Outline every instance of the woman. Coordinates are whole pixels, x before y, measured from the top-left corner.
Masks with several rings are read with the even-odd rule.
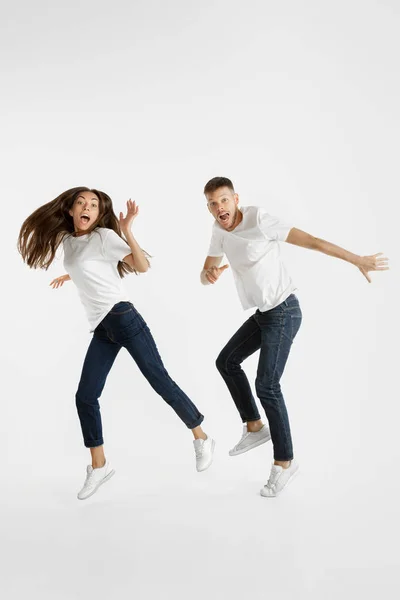
[[[18,241],[18,248],[24,261],[32,268],[48,268],[53,261],[58,247],[62,242],[65,256],[64,263],[68,275],[54,280],[49,284],[56,288],[69,278],[76,284],[81,301],[84,306],[93,336],[86,355],[76,396],[76,403],[85,446],[90,449],[92,462],[87,468],[86,480],[78,495],[78,499],[86,499],[97,491],[98,487],[111,478],[114,472],[105,456],[99,400],[109,372],[119,351],[123,347],[127,349],[152,387],[173,409],[193,434],[197,471],[203,471],[212,464],[215,442],[205,434],[201,427],[204,416],[170,377],[164,366],[148,326],[130,301],[122,285],[122,277],[128,272],[142,273],[148,271],[149,263],[146,253],[140,248],[131,231],[131,224],[139,213],[135,202],[128,201],[126,217],[120,212],[119,221],[114,213],[111,198],[103,192],[85,187],[78,187],[66,191],[52,201],[38,208],[23,222]]]

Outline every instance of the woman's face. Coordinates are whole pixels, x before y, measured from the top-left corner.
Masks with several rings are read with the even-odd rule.
[[[93,227],[93,225],[97,220],[99,216],[99,198],[92,192],[84,191],[78,195],[73,205],[72,209],[70,209],[69,213],[73,218],[75,232],[83,234]]]

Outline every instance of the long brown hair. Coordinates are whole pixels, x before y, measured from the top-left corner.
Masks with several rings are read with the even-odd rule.
[[[112,229],[123,239],[118,219],[114,213],[111,199],[105,192],[85,187],[75,187],[64,192],[53,200],[35,210],[23,223],[18,239],[18,249],[24,261],[31,268],[39,268],[47,270],[53,261],[58,248],[67,235],[75,235],[73,219],[69,213],[77,197],[83,192],[89,192],[95,194],[99,199],[99,216],[92,228],[88,229],[88,234],[97,227],[102,227]],[[126,273],[138,272],[128,265],[120,261],[117,266],[121,279]],[[149,255],[145,253],[147,260]]]

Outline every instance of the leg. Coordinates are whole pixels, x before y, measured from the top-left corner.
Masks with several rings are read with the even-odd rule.
[[[287,410],[281,390],[280,382],[289,354],[292,343],[301,323],[301,311],[296,297],[292,295],[284,303],[269,311],[262,313],[258,311],[255,316],[261,328],[261,350],[256,382],[256,391],[268,418],[274,450],[274,459],[277,464],[282,463],[285,467],[287,461],[291,461],[293,457],[292,441]]]
[[[237,408],[243,423],[254,422],[256,429],[261,427],[260,416],[246,375],[240,365],[248,357],[261,348],[261,330],[253,315],[239,328],[239,329],[228,342],[219,355],[216,361],[217,368],[224,380],[229,390]]]
[[[110,312],[105,319],[105,327],[110,329],[112,337],[122,346],[126,348],[137,364],[142,373],[156,392],[167,402],[189,429],[193,430],[194,436],[201,437],[206,436],[199,427],[204,418],[193,403],[171,378],[165,368],[149,328],[141,316],[131,304],[127,307],[125,302],[125,306],[121,305],[121,312],[118,313],[118,308]]]
[[[94,467],[103,466],[98,464],[104,462],[102,424],[98,399],[101,395],[109,372],[121,347],[118,343],[112,342],[108,337],[103,327],[99,325],[96,329],[86,355],[76,396],[76,404],[81,425],[85,446],[91,448],[93,463]]]

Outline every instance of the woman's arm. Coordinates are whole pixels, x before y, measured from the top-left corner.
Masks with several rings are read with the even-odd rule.
[[[57,288],[62,286],[65,281],[69,281],[71,279],[69,275],[68,274],[64,274],[66,275],[63,275],[54,279],[49,285],[53,287],[53,289],[57,289]]]
[[[149,269],[149,264],[145,254],[138,244],[131,231],[131,225],[133,221],[137,216],[139,212],[139,207],[135,205],[137,203],[130,200],[127,203],[127,214],[124,219],[123,214],[124,213],[120,212],[120,226],[122,231],[131,250],[131,254],[127,255],[123,260],[125,262],[132,268],[133,268],[138,272],[145,272]]]

